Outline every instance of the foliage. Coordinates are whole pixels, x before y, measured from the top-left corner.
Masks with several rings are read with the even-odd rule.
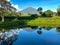
[[[32,14],[29,16],[19,16],[18,19],[21,20],[32,20],[38,17],[38,15],[36,14]]]
[[[36,10],[40,13],[38,14],[42,14],[42,9],[43,11],[42,7],[40,7]]]
[[[57,9],[57,13],[59,17],[60,15],[60,5]]]
[[[0,22],[2,19],[0,15],[0,17]]]
[[[15,9],[12,5],[11,7],[11,3],[6,0],[0,0],[1,4],[0,2],[1,7],[0,8],[4,9],[4,10],[15,11],[16,11],[16,7]],[[2,4],[3,4],[3,5],[2,6]],[[3,7],[4,8],[2,8],[2,7]]]
[[[32,14],[31,17],[33,18],[37,18],[39,16],[36,14]]]
[[[2,22],[4,22],[4,16],[10,15],[10,12],[8,11],[15,11],[16,10],[12,5],[11,7],[11,3],[5,0],[0,0],[1,3],[0,4],[1,8],[0,6],[0,15],[2,18]],[[9,8],[8,9],[8,7],[9,7]]]
[[[42,15],[44,17],[49,17],[53,16],[53,12],[50,10],[45,11]]]
[[[28,15],[31,15],[29,12]]]
[[[15,16],[5,16],[4,19],[6,21],[11,21],[15,19],[17,17]]]
[[[18,28],[26,26],[26,22],[24,21],[5,21],[4,24],[4,28],[8,28],[6,27],[10,28],[14,28],[17,27]]]

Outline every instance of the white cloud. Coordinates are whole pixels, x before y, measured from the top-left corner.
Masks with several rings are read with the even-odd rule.
[[[19,7],[16,3],[16,5],[11,2],[9,1],[11,0],[6,0],[12,4],[11,6],[15,7],[17,10],[18,11],[20,11]]]
[[[6,0],[9,2],[11,0]]]
[[[16,3],[16,5],[12,4],[11,6],[15,7],[17,10],[18,11],[20,11],[19,7]]]

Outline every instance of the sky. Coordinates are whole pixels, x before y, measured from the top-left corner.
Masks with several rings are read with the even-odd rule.
[[[53,11],[56,11],[58,7],[60,4],[60,0],[7,0],[10,1],[12,4],[12,6],[16,7],[18,11],[20,11],[28,7],[32,7],[37,9],[38,7],[42,7],[43,9],[43,11],[49,10],[49,9]]]

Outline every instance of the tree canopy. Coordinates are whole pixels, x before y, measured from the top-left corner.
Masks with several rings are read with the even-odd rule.
[[[57,9],[57,13],[59,17],[60,15],[60,4]]]
[[[40,13],[38,14],[42,14],[42,9],[43,11],[42,7],[40,7],[36,10]]]
[[[53,15],[53,11],[49,10],[46,11],[41,15],[45,17],[46,16],[47,17],[51,17]]]

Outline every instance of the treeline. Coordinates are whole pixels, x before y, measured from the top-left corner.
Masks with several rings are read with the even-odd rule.
[[[0,8],[0,21],[3,20],[1,21],[5,20],[6,22],[6,18],[8,20],[13,19],[26,20],[28,19],[29,20],[33,19],[37,17],[51,17],[56,16],[60,16],[60,7],[57,8],[57,12],[52,12],[54,11],[48,10],[43,12],[43,9],[44,8],[40,7],[36,10],[40,13],[38,14],[30,14],[28,13],[29,16],[25,16],[23,15],[22,17],[22,13],[14,11],[4,10]]]
[[[52,16],[60,16],[60,6],[57,8],[57,12],[53,12],[54,11],[48,10],[43,12],[43,8],[42,7],[39,7],[37,10],[39,12],[39,14],[30,14],[28,13],[28,15],[30,15],[30,16],[21,16],[21,15],[24,15],[22,13],[19,12],[16,12],[16,8],[15,8],[11,6],[11,3],[6,1],[6,0],[4,0],[2,1],[2,0],[0,0],[0,5],[2,6],[0,7],[0,21],[4,22],[4,21],[9,20],[10,21],[11,18],[12,20],[17,20],[18,19],[18,20],[27,20],[28,19],[28,20],[35,19],[36,17],[52,17]],[[1,2],[3,3],[1,4]],[[7,6],[9,6],[9,8]],[[3,6],[2,5],[3,4]],[[2,8],[3,7],[3,8]]]
[[[57,12],[50,11],[52,10],[47,10],[43,12],[43,8],[41,7],[40,7],[36,10],[40,13],[38,14],[42,14],[39,16],[44,17],[49,17],[56,16],[60,16],[60,6],[59,6],[56,11]]]

